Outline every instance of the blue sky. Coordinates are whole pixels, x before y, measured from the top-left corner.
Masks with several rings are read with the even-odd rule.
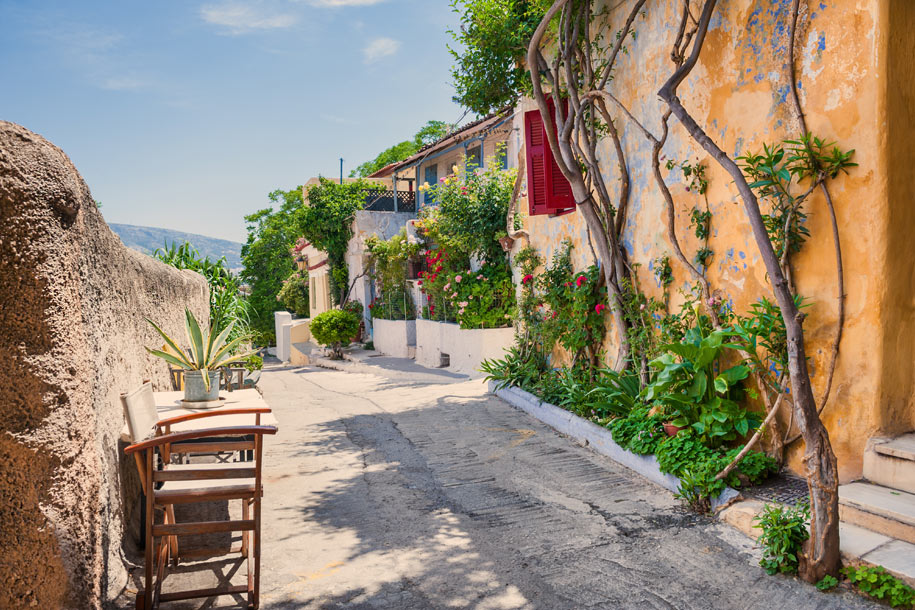
[[[314,175],[338,176],[340,156],[347,171],[394,143],[411,137],[428,119],[455,121],[463,111],[451,101],[449,34],[458,21],[445,0],[291,0],[21,1],[0,0],[0,118],[19,123],[51,140],[69,155],[100,202],[107,221],[171,228],[244,242],[244,215],[268,205],[267,193],[276,188],[292,188]]]

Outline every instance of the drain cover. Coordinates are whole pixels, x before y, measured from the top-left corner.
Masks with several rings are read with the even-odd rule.
[[[776,502],[788,505],[795,505],[809,498],[807,483],[805,479],[789,474],[781,474],[760,485],[745,490],[746,495],[763,501]]]

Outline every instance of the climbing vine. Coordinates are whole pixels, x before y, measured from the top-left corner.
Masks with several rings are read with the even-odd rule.
[[[841,251],[828,181],[856,164],[851,161],[854,151],[843,151],[807,130],[798,95],[793,61],[799,0],[793,0],[789,70],[792,96],[801,130],[798,137],[763,146],[762,152],[731,159],[693,118],[678,97],[677,90],[696,65],[718,0],[684,0],[671,46],[672,73],[658,93],[664,105],[659,126],[648,128],[607,86],[615,76],[615,60],[627,41],[635,37],[634,18],[645,13],[645,1],[636,0],[614,36],[607,35],[613,19],[609,8],[594,9],[592,1],[557,0],[548,8],[528,47],[528,65],[532,67],[532,92],[546,124],[549,144],[563,174],[567,178],[595,243],[614,315],[621,361],[636,363],[652,350],[652,344],[641,339],[640,315],[633,315],[633,304],[641,312],[650,308],[650,300],[640,298],[633,268],[619,242],[629,193],[629,177],[612,109],[635,126],[651,145],[653,177],[666,205],[667,237],[673,255],[690,275],[698,290],[694,308],[705,309],[711,329],[726,330],[731,342],[753,374],[767,417],[739,455],[714,478],[719,481],[766,432],[779,452],[782,444],[775,416],[781,404],[789,404],[800,435],[804,438],[811,498],[811,537],[802,556],[800,575],[815,582],[838,570],[837,464],[819,415],[829,395],[844,317],[844,302]],[[713,290],[706,272],[714,254],[709,244],[714,219],[708,201],[708,180],[704,163],[666,161],[667,172],[680,168],[689,190],[702,198],[689,212],[690,227],[699,244],[693,256],[685,255],[676,232],[677,213],[674,198],[661,170],[662,150],[668,139],[672,115],[735,183],[773,290],[774,300],[761,299],[748,316],[736,316]],[[815,190],[822,190],[832,222],[837,266],[839,317],[824,396],[819,407],[814,399],[805,351],[802,307],[807,305],[796,291],[791,259],[811,237],[806,221],[806,201]],[[618,199],[613,198],[602,177],[601,162],[595,153],[597,139],[610,137],[619,171]],[[666,293],[674,275],[668,257],[654,261],[654,275]],[[610,49],[599,44],[600,39],[615,40]],[[557,111],[548,112],[549,97]]]

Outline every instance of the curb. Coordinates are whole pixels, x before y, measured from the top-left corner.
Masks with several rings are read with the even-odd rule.
[[[660,471],[656,457],[652,455],[641,456],[625,450],[615,442],[609,429],[601,427],[562,408],[542,401],[531,393],[514,386],[498,388],[496,382],[490,381],[488,387],[490,392],[560,432],[591,448],[598,453],[608,457],[633,471],[652,482],[672,492],[677,492],[681,482],[678,477]],[[710,499],[713,512],[727,506],[740,497],[739,491],[728,487],[718,497]]]

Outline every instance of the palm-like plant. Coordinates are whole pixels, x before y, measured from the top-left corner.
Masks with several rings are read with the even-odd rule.
[[[214,371],[231,363],[246,359],[253,351],[235,354],[231,354],[247,337],[241,336],[227,341],[235,323],[231,322],[217,334],[213,328],[204,335],[198,322],[191,311],[186,308],[186,333],[191,348],[187,351],[181,349],[176,342],[154,322],[147,317],[147,320],[165,341],[166,345],[162,350],[146,348],[148,352],[165,360],[185,370],[201,372],[206,390],[210,389],[209,371]]]

